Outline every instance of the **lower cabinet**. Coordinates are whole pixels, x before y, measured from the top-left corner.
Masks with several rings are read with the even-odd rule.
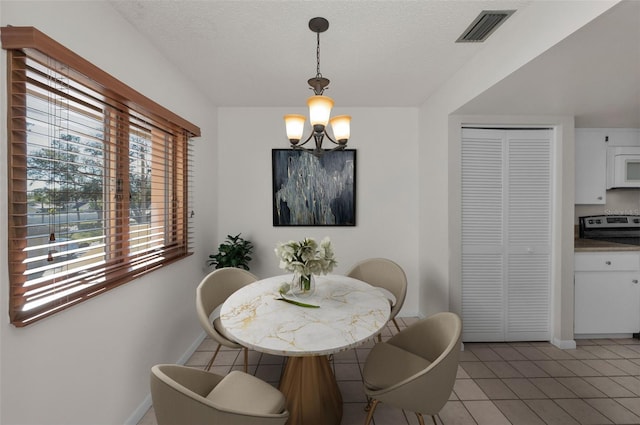
[[[578,338],[580,334],[591,335],[603,334],[604,335],[638,333],[640,329],[640,253],[575,253],[575,315],[574,332]]]

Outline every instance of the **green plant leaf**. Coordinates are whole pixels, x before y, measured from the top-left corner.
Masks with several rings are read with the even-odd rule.
[[[253,245],[250,241],[244,240],[239,234],[234,236],[230,235],[227,235],[227,239],[219,245],[217,253],[209,255],[210,260],[208,260],[208,265],[215,265],[216,269],[227,267],[234,267],[249,270],[248,264],[252,259],[249,254],[251,254],[253,250]]]
[[[287,302],[301,307],[310,308],[320,308],[320,306],[311,304],[304,303],[296,301],[282,297],[278,298],[275,299]]]

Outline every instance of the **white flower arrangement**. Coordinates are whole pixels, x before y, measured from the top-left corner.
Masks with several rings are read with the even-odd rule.
[[[275,249],[276,254],[280,260],[279,268],[299,274],[303,276],[308,276],[312,274],[317,275],[330,273],[337,264],[334,255],[329,237],[325,237],[319,244],[312,238],[306,238],[301,241],[290,241],[286,243],[279,243]]]

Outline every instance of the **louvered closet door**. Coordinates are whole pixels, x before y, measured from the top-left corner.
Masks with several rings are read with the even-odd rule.
[[[548,340],[550,336],[550,262],[552,130],[500,130],[464,129],[462,145],[462,309],[464,324],[463,337],[464,341],[489,341]]]
[[[508,168],[506,225],[507,229],[507,274],[506,279],[507,301],[506,340],[550,340],[550,332],[551,202],[551,179],[552,167],[551,146],[552,134],[551,130],[507,131]]]
[[[463,341],[495,341],[504,339],[504,249],[503,218],[504,204],[503,179],[504,133],[491,130],[465,130],[463,131],[462,150],[462,302],[463,324]]]

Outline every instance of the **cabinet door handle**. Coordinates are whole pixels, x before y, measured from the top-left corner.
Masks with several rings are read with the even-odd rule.
[[[607,265],[611,265],[612,264],[611,261],[605,261],[606,266]]]

